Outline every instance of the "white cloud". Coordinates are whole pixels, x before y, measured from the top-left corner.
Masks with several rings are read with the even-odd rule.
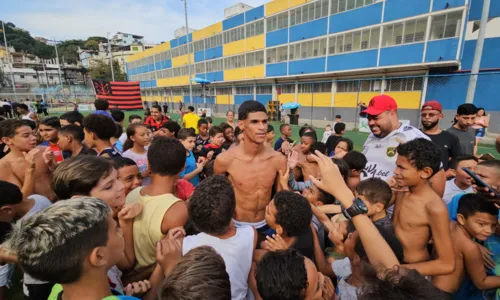
[[[114,33],[118,31],[144,35],[146,41],[156,43],[174,38],[174,30],[185,25],[184,12],[184,3],[179,0],[149,0],[145,1],[123,0],[92,0],[80,1],[50,0],[47,7],[39,9],[30,9],[22,5],[17,9],[6,15],[5,19],[13,22],[18,26],[27,30],[34,36],[40,36],[51,39],[63,40],[70,39],[85,39],[89,36],[106,36],[107,32]],[[188,0],[189,22],[189,27],[199,29],[205,27],[222,20],[224,8],[236,4],[238,0]],[[255,7],[264,4],[267,0],[251,0],[242,2]]]

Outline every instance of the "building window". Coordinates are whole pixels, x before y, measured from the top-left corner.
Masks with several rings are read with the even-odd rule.
[[[225,45],[227,43],[233,42],[244,39],[245,37],[245,26],[241,26],[224,32],[224,41]]]
[[[290,45],[289,53],[289,57],[290,61],[295,60],[302,59],[306,59],[315,57],[326,56],[326,38],[321,38],[323,39],[319,39]]]
[[[267,32],[270,32],[289,27],[288,26],[288,17],[289,13],[287,10],[286,12],[275,15],[267,18]]]
[[[281,94],[295,94],[295,85],[293,84],[283,84],[281,85],[277,85],[277,90],[278,88],[281,92]]]
[[[337,91],[338,93],[349,92],[356,92],[358,91],[358,87],[359,81],[338,81],[337,84]]]
[[[315,83],[314,86],[314,93],[331,93],[332,86],[332,82],[324,82],[322,83]]]
[[[245,66],[245,55],[243,54],[244,55],[239,55],[231,57],[229,57],[224,59],[224,69],[232,69],[241,68]]]
[[[19,75],[20,79],[24,79],[25,77],[25,75],[20,75],[20,77]]]
[[[53,79],[53,76],[49,76],[49,79]],[[22,75],[23,77],[21,78],[24,78],[24,75]]]
[[[290,10],[290,26],[292,26],[300,24],[311,21],[328,16],[328,4],[329,0],[316,0],[318,1]]]
[[[264,52],[263,50],[261,51],[254,52],[248,53],[246,55],[246,66],[248,67],[253,66],[260,65],[264,64]]]
[[[338,54],[346,52],[351,52],[369,49],[378,48],[379,38],[380,32],[380,28],[376,27],[377,28],[373,28],[354,32],[329,37],[329,54],[331,55]]]
[[[223,59],[218,59],[214,60],[206,61],[206,71],[207,73],[211,72],[215,72],[222,71],[223,69]]]
[[[206,46],[205,44],[206,49],[214,48],[219,46],[222,45],[222,34],[217,34],[206,39]]]
[[[33,75],[33,79],[37,79],[37,76],[35,75]]]
[[[201,73],[205,73],[206,69],[205,66],[205,62],[200,62],[202,63],[196,63],[195,66],[195,73],[199,74]]]
[[[351,10],[365,6],[369,5],[374,3],[384,1],[382,0],[332,0],[331,13],[332,14],[340,13],[346,11]]]
[[[299,84],[298,87],[298,93],[303,94],[308,93],[312,93],[313,89],[313,88],[312,84],[308,84],[310,83],[306,84]]]
[[[388,25],[384,27],[383,40],[382,47],[386,47],[390,46],[420,42],[424,41],[427,27],[427,18],[421,18],[421,19],[405,21],[405,22]]]
[[[217,95],[232,95],[232,88],[228,87],[229,88],[216,88],[216,91]]]
[[[205,40],[199,40],[201,41],[197,41],[192,44],[194,44],[193,49],[194,47],[194,52],[203,51],[205,48],[205,44],[204,46]]]
[[[462,11],[457,11],[459,12],[454,12],[443,15],[433,17],[432,21],[431,30],[431,40],[436,40],[440,39],[458,37],[460,34],[462,19]]]
[[[256,89],[256,93],[259,94],[272,94],[272,86],[257,86]]]
[[[270,49],[267,50],[267,63],[271,63],[284,62],[288,60],[288,46],[283,46],[279,47]]]
[[[418,77],[414,78],[403,78],[387,79],[386,82],[386,91],[421,91],[422,89],[422,85],[423,81],[422,77]]]
[[[138,51],[138,47],[134,46],[132,47],[132,51]]]
[[[253,95],[253,87],[236,87],[236,94],[239,95]]]
[[[261,20],[245,25],[246,27],[246,38],[259,35],[264,33],[264,21],[262,20]]]

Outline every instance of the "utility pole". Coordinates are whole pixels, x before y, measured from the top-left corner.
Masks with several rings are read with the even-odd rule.
[[[113,58],[111,50],[111,47],[109,39],[109,32],[107,32],[107,36],[108,48],[110,64],[112,79],[112,81],[115,81],[113,66]]]
[[[478,77],[483,50],[485,36],[486,34],[490,4],[490,0],[483,0],[483,6],[481,18],[480,23],[479,34],[476,46],[472,67],[468,90],[467,89],[466,103],[473,103],[474,98],[475,94]]]
[[[13,72],[13,60],[11,60],[10,54],[7,41],[4,23],[2,20],[2,28],[4,40],[5,49],[7,54],[7,59],[9,67],[13,89],[16,101],[17,103],[18,101],[15,80]]]
[[[59,81],[62,87],[63,86],[64,86],[62,79],[61,72],[60,63],[58,53],[57,45],[57,41],[55,39],[53,40],[55,49],[56,57],[56,61],[58,68]]]
[[[188,15],[187,12],[187,0],[180,0],[185,2],[184,3],[185,17],[186,35],[188,54],[188,60],[189,80],[189,86],[190,100],[190,104],[193,105],[193,100],[192,81],[191,82],[192,76],[191,59],[190,57],[191,53],[189,37]]]

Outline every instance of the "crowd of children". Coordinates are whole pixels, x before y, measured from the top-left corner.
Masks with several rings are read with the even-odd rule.
[[[36,123],[25,118],[1,121],[0,199],[0,300],[16,292],[13,273],[22,273],[24,299],[265,299],[308,299],[500,299],[500,232],[499,227],[500,160],[481,160],[471,155],[458,155],[449,161],[444,196],[435,190],[429,181],[443,168],[441,148],[424,137],[402,142],[392,150],[397,157],[393,177],[361,179],[368,161],[364,154],[354,150],[353,142],[345,137],[346,125],[338,114],[334,126],[328,125],[320,141],[315,128],[305,125],[299,131],[300,141],[292,141],[292,125],[281,124],[278,131],[268,122],[266,108],[257,101],[244,101],[237,114],[228,110],[225,122],[215,125],[210,118],[199,117],[191,105],[179,123],[162,114],[160,105],[153,105],[145,122],[140,115],[131,115],[124,130],[125,113],[117,109],[109,110],[106,101],[96,100],[96,113],[84,116],[75,110],[59,117],[48,116]]]

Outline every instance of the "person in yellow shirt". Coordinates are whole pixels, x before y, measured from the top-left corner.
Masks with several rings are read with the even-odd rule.
[[[193,106],[189,106],[188,109],[188,113],[183,116],[183,127],[188,128],[192,128],[194,129],[196,134],[198,134],[198,127],[197,129],[198,122],[200,119],[200,117],[193,111],[195,110]]]

